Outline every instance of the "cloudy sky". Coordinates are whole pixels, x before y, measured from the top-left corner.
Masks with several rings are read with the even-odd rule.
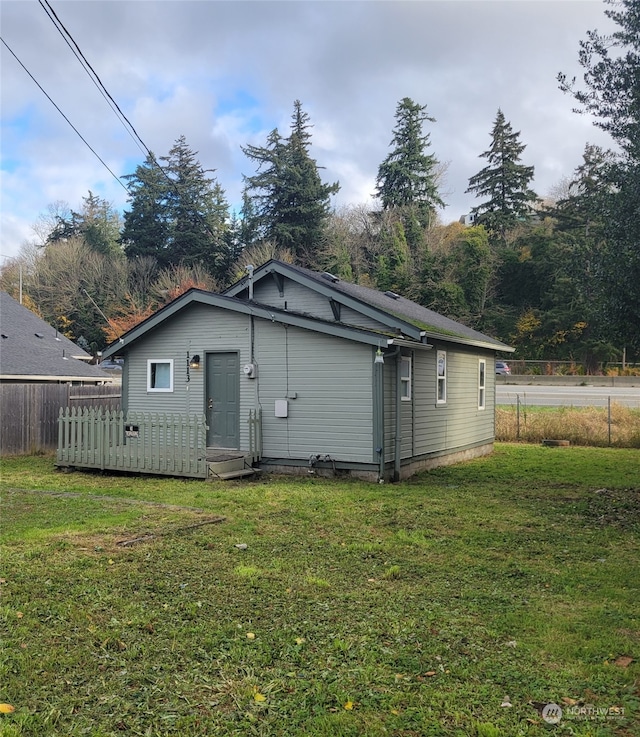
[[[263,145],[273,127],[287,135],[294,99],[300,99],[313,124],[311,154],[323,168],[323,180],[341,182],[335,206],[370,201],[378,167],[389,151],[397,102],[406,96],[425,106],[436,122],[428,125],[432,153],[447,165],[442,222],[456,220],[476,203],[465,191],[469,178],[482,167],[498,107],[527,146],[521,162],[535,166],[534,189],[543,196],[580,164],[585,143],[611,144],[588,117],[574,114],[572,100],[557,89],[556,74],[581,75],[577,50],[588,29],[611,30],[602,0],[180,0],[49,0],[49,3],[146,145],[158,156],[165,155],[182,134],[205,168],[213,169],[232,206],[239,203],[243,176],[255,173],[240,149],[248,143]],[[33,233],[31,227],[52,202],[64,201],[76,209],[90,190],[124,209],[127,193],[96,158],[3,44],[1,50],[2,179],[0,252],[5,258],[16,254]],[[144,156],[91,81],[37,0],[0,0],[0,27],[4,42],[117,177],[133,172]]]

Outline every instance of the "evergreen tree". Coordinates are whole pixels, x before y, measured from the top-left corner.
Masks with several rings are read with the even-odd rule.
[[[125,213],[125,225],[122,235],[126,256],[131,257],[153,256],[161,268],[182,263],[189,265],[203,264],[213,277],[223,280],[229,261],[227,252],[228,206],[223,190],[215,178],[206,175],[212,170],[205,170],[196,159],[196,153],[188,147],[185,138],[181,135],[166,156],[159,159],[167,165],[162,169],[153,155],[149,156],[133,175],[128,175],[131,209]]]
[[[399,209],[407,213],[409,221],[404,227],[408,232],[414,224],[411,220],[417,221],[422,228],[427,227],[433,222],[433,216],[438,208],[445,207],[438,191],[436,172],[437,160],[433,154],[425,153],[430,145],[428,134],[423,133],[423,123],[436,121],[426,113],[426,108],[405,97],[398,103],[395,116],[396,124],[391,144],[393,148],[378,169],[376,194],[381,201],[384,210]]]
[[[88,196],[83,198],[83,204],[80,212],[70,210],[68,214],[56,215],[56,224],[46,238],[46,244],[52,244],[67,241],[72,238],[78,238],[86,244],[90,250],[108,256],[120,256],[122,252],[119,242],[120,236],[120,218],[119,214],[108,201],[94,194],[89,190]]]
[[[528,187],[534,175],[534,167],[519,163],[521,155],[526,147],[519,141],[520,133],[514,132],[510,123],[506,121],[503,112],[499,109],[491,134],[492,140],[491,147],[479,156],[488,160],[488,165],[470,178],[467,192],[475,193],[477,198],[483,198],[482,203],[471,210],[478,216],[477,224],[483,224],[490,234],[496,235],[504,245],[505,234],[519,222],[528,219],[532,210],[532,206],[538,199],[537,195]]]
[[[121,236],[126,256],[130,258],[145,257],[152,257],[157,260],[159,267],[163,268],[171,263],[171,255],[169,251],[170,239],[169,241],[170,224],[167,203],[169,181],[151,152],[142,165],[137,166],[134,174],[123,176],[128,182],[130,209],[124,213],[124,226]]]
[[[595,116],[595,125],[610,134],[621,150],[606,169],[607,191],[599,203],[598,211],[605,228],[606,244],[600,253],[602,312],[607,315],[610,333],[619,341],[620,347],[627,345],[640,355],[640,85],[640,6],[636,0],[605,0],[611,7],[604,12],[619,28],[605,37],[596,31],[589,31],[586,40],[580,42],[579,61],[584,70],[582,89],[578,89],[574,80],[568,81],[565,74],[558,75],[561,89],[572,94],[583,110]]]
[[[310,118],[302,109],[300,101],[295,100],[290,136],[284,140],[276,129],[269,136],[265,147],[249,145],[242,149],[246,156],[257,164],[257,174],[245,178],[247,196],[250,202],[250,208],[243,208],[243,216],[253,218],[249,226],[263,240],[271,240],[277,247],[292,250],[301,266],[314,266],[317,262],[330,212],[330,196],[339,190],[338,183],[324,184],[320,177],[316,161],[310,157],[309,149],[311,145]]]
[[[187,146],[185,136],[180,136],[166,157],[160,159],[166,163],[165,170],[172,182],[167,192],[167,209],[170,226],[170,251],[173,264],[183,263],[187,265],[203,264],[213,276],[218,276],[226,263],[226,245],[225,234],[228,227],[229,212],[223,189],[215,179],[207,177],[209,170],[205,170],[197,160],[196,154]]]

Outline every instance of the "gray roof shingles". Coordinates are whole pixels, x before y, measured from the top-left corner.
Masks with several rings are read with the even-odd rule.
[[[270,263],[279,264],[284,272],[298,272],[324,286],[330,286],[331,289],[404,320],[428,334],[456,338],[489,345],[498,350],[514,350],[502,342],[443,315],[433,311],[399,295],[390,296],[386,293],[364,286],[337,279],[327,279],[321,273],[298,266],[275,261],[263,265],[260,270],[265,269]],[[237,283],[247,285],[247,276]]]
[[[57,331],[50,325],[4,292],[0,292],[0,376],[7,378],[14,376],[31,376],[46,377],[53,381],[58,377],[65,377],[89,380],[110,380],[109,375],[95,366],[85,363],[91,356]]]

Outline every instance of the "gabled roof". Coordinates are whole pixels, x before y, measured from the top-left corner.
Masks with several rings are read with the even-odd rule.
[[[265,278],[274,278],[280,286],[284,277],[291,279],[327,297],[387,326],[391,332],[401,334],[417,341],[424,342],[430,337],[512,353],[514,349],[499,341],[392,292],[382,292],[368,287],[347,282],[327,273],[321,273],[275,260],[270,260],[253,271],[253,284]],[[249,284],[249,274],[228,289],[222,294],[248,300]]]
[[[89,381],[93,382],[110,380],[109,375],[96,367],[86,363],[91,356],[5,292],[0,292],[0,379],[35,381]]]
[[[192,288],[137,325],[107,347],[103,353],[104,358],[125,353],[129,346],[162,325],[168,319],[193,304],[202,304],[217,307],[287,325],[295,326],[379,347],[381,343],[381,335],[377,332],[348,325],[320,319],[314,317],[253,302],[249,302],[203,290]],[[400,342],[385,336],[384,341],[387,345]]]

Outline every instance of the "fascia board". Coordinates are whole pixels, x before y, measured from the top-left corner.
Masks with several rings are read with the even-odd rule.
[[[498,341],[494,342],[489,342],[467,338],[456,335],[452,336],[442,333],[424,331],[425,337],[435,341],[452,343],[485,349],[502,353],[513,353],[516,349]]]
[[[126,350],[126,348],[149,332],[155,329],[165,321],[194,302],[254,316],[273,322],[277,322],[372,345],[378,345],[382,338],[376,333],[335,323],[329,323],[294,313],[277,310],[225,296],[193,290],[187,293],[127,332],[124,336],[110,344],[103,352],[103,358],[108,358]]]

